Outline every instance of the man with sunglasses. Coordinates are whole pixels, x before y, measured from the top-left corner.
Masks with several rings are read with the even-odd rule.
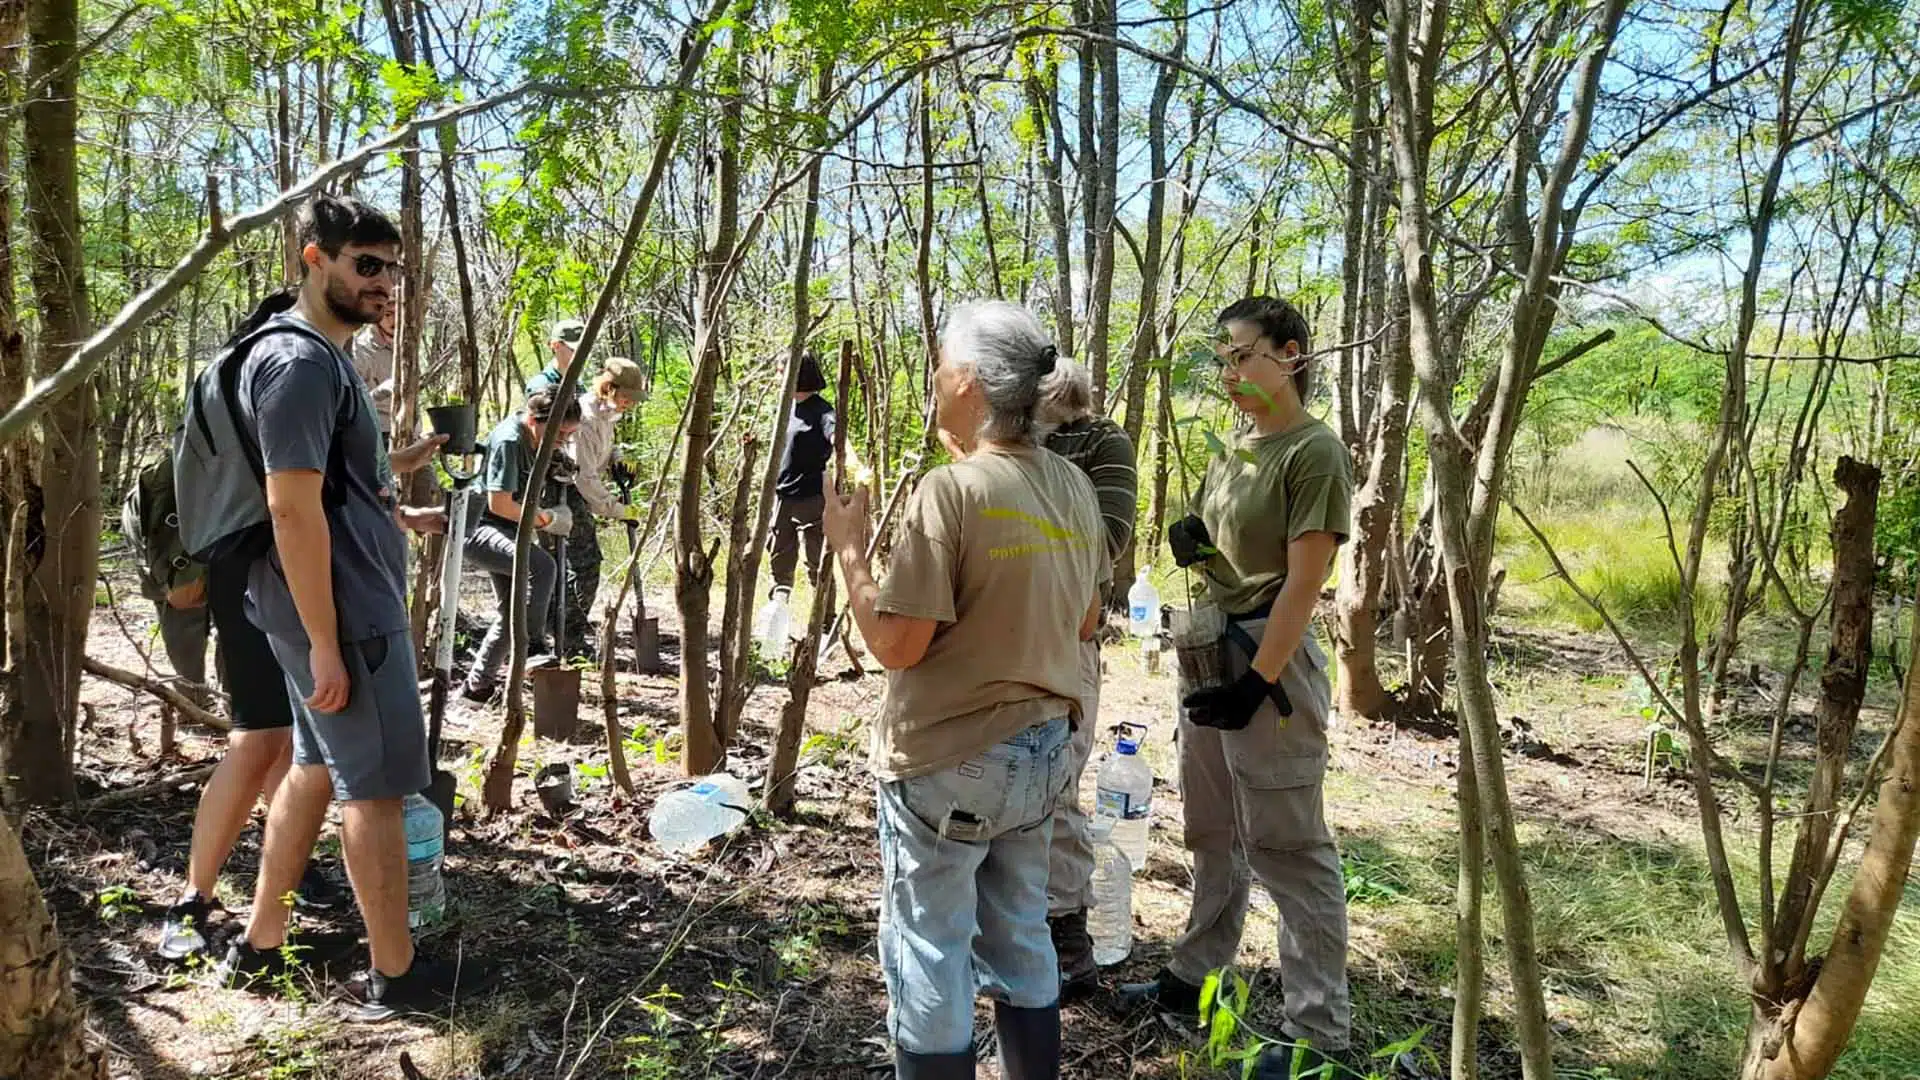
[[[451,989],[450,969],[416,956],[408,922],[408,856],[402,816],[403,799],[429,784],[426,731],[414,669],[406,591],[408,547],[401,528],[414,513],[399,506],[374,404],[345,351],[355,330],[378,320],[390,304],[401,267],[399,232],[389,218],[357,200],[319,195],[302,212],[298,228],[303,277],[292,309],[277,317],[290,331],[259,338],[239,370],[236,391],[243,427],[258,441],[274,546],[254,560],[247,579],[248,616],[265,634],[286,676],[294,712],[293,763],[270,808],[251,920],[222,965],[227,979],[238,982],[283,971],[289,909],[283,901],[299,879],[332,799],[342,802],[344,860],[366,925],[371,967],[347,989],[355,1019],[375,1021],[441,1004]]]

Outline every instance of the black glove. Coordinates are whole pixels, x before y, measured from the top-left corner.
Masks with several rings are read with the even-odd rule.
[[[609,467],[610,477],[616,486],[623,489],[631,487],[636,483],[638,478],[632,466],[623,460],[614,460]]]
[[[1272,699],[1283,718],[1292,715],[1291,702],[1282,687],[1267,680],[1256,671],[1250,669],[1230,685],[1195,692],[1186,696],[1182,703],[1189,721],[1195,725],[1235,731],[1244,729],[1263,703]]]
[[[1167,532],[1167,541],[1177,567],[1185,568],[1204,561],[1216,552],[1205,524],[1198,516],[1191,514],[1169,525]]]

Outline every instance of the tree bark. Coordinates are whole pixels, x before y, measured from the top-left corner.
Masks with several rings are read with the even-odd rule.
[[[1087,358],[1095,376],[1097,403],[1105,408],[1111,347],[1110,334],[1115,262],[1115,224],[1120,124],[1120,99],[1117,0],[1092,0],[1095,33],[1106,39],[1092,47],[1097,57],[1100,97],[1097,161],[1082,160],[1082,169],[1092,168],[1095,199],[1093,226],[1093,265],[1089,280],[1089,316]]]
[[[1890,737],[1888,763],[1861,863],[1816,979],[1804,1003],[1783,1017],[1781,1030],[1757,1044],[1752,1038],[1742,1076],[1759,1080],[1816,1080],[1827,1075],[1848,1043],[1884,950],[1891,925],[1901,906],[1920,829],[1920,669],[1908,671],[1897,730]],[[1915,620],[1908,656],[1920,656],[1920,620]]]
[[[1468,457],[1452,413],[1453,381],[1443,360],[1439,312],[1434,288],[1427,181],[1433,134],[1434,82],[1446,36],[1447,0],[1411,12],[1409,0],[1388,0],[1387,71],[1394,117],[1391,127],[1395,173],[1400,191],[1399,247],[1406,272],[1412,362],[1419,376],[1419,407],[1427,435],[1435,492],[1435,531],[1446,572],[1463,727],[1470,725],[1471,752],[1488,847],[1495,867],[1506,934],[1508,963],[1515,1004],[1515,1025],[1525,1080],[1552,1080],[1552,1056],[1530,900],[1521,863],[1484,650],[1486,629],[1474,554],[1468,547]]]
[[[1062,354],[1075,356],[1071,242],[1062,161],[1065,134],[1050,119],[1057,114],[1058,68],[1056,64],[1048,67],[1044,74],[1031,75],[1025,82],[1030,117],[1039,145],[1046,192],[1045,206],[1052,237],[1055,278],[1051,292],[1056,334]]]
[[[1485,866],[1484,826],[1479,807],[1480,795],[1474,763],[1471,726],[1462,723],[1459,728],[1456,798],[1460,838],[1456,893],[1456,943],[1454,1008],[1450,1049],[1450,1080],[1476,1080],[1478,1074],[1477,1037],[1484,1004],[1485,943],[1482,931]]]
[[[724,359],[725,281],[738,237],[743,115],[741,60],[743,30],[735,28],[720,81],[721,97],[710,231],[700,265],[695,337],[704,344],[695,373],[679,494],[675,539],[675,602],[682,621],[680,706],[683,726],[682,768],[689,776],[710,773],[721,765],[725,753],[707,680],[713,551],[706,546],[701,507],[705,464],[713,439],[713,408],[718,379]],[[743,25],[750,10],[750,0],[743,0],[736,20]]]
[[[1125,389],[1125,411],[1122,425],[1135,449],[1142,447],[1147,411],[1147,388],[1160,354],[1158,308],[1163,257],[1169,164],[1166,143],[1167,111],[1179,79],[1175,67],[1161,64],[1158,69],[1148,113],[1149,195],[1137,317]],[[1123,607],[1128,589],[1135,578],[1139,530],[1131,530],[1116,563],[1108,606]],[[1184,60],[1188,41],[1185,0],[1176,0],[1166,9],[1169,17],[1176,19],[1170,55]]]
[[[70,961],[9,817],[0,813],[0,971],[6,974],[0,981],[0,1076],[21,1080],[104,1080],[108,1074],[105,1054],[87,1049],[85,1034],[85,1014],[75,998],[71,983]],[[6,696],[6,688],[0,685],[0,697]]]
[[[8,777],[18,798],[29,803],[69,802],[74,798],[73,745],[78,718],[81,666],[96,577],[100,518],[98,440],[92,385],[81,385],[42,416],[40,555],[24,583],[25,654],[17,671],[21,701],[19,723],[0,735],[0,774]],[[24,131],[27,225],[33,288],[41,319],[37,368],[42,377],[52,376],[87,333],[89,318],[79,213],[76,132],[78,10],[76,0],[35,0],[27,5],[28,84],[45,89],[26,102]]]

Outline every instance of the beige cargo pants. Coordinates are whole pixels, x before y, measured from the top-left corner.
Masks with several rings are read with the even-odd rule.
[[[1083,804],[1081,781],[1099,732],[1097,719],[1101,676],[1101,662],[1098,642],[1083,642],[1081,648],[1082,683],[1082,716],[1069,745],[1069,783],[1056,804],[1052,826],[1048,886],[1048,917],[1071,913],[1091,906],[1091,878],[1094,866],[1089,817]]]
[[[1278,941],[1285,1035],[1327,1050],[1348,1047],[1351,1021],[1346,964],[1348,926],[1341,861],[1324,813],[1323,786],[1328,757],[1326,729],[1331,707],[1325,655],[1309,635],[1288,663],[1281,680],[1294,713],[1283,721],[1273,703],[1263,706],[1245,729],[1229,732],[1180,721],[1180,762],[1186,846],[1194,858],[1193,905],[1185,933],[1175,943],[1168,968],[1179,978],[1198,985],[1211,971],[1234,963],[1244,930],[1252,878],[1266,888],[1280,913]],[[1251,660],[1237,647],[1230,649],[1229,678],[1238,678]],[[1262,619],[1240,622],[1253,641],[1259,642],[1266,622]]]

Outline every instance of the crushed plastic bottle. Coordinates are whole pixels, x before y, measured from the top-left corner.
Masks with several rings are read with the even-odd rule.
[[[1158,615],[1161,606],[1159,594],[1148,578],[1148,570],[1142,569],[1129,591],[1129,633],[1136,638],[1146,638],[1158,632]]]
[[[649,830],[654,840],[669,853],[688,853],[708,842],[731,831],[745,821],[753,800],[745,782],[726,773],[718,773],[695,779],[690,785],[664,794],[657,800],[649,818]]]
[[[403,818],[408,854],[408,920],[410,928],[416,929],[436,924],[444,920],[447,898],[442,870],[444,826],[441,811],[420,793],[406,796],[403,805]]]
[[[1091,832],[1094,866],[1090,884],[1092,903],[1087,916],[1087,928],[1093,942],[1093,954],[1096,964],[1105,967],[1124,962],[1130,954],[1132,930],[1131,897],[1131,869],[1127,857],[1114,842],[1111,819],[1095,818]]]
[[[1148,850],[1153,778],[1151,766],[1139,754],[1138,742],[1121,735],[1097,775],[1095,828],[1104,818],[1112,832],[1112,841],[1126,857],[1135,873],[1144,868]]]

